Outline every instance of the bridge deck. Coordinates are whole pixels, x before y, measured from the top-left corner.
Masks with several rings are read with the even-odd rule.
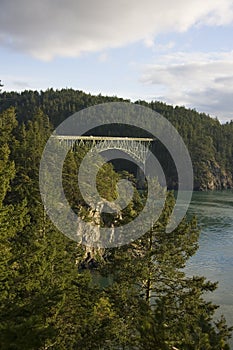
[[[131,141],[150,142],[152,142],[155,140],[153,138],[149,138],[133,137],[123,137],[105,136],[80,136],[62,135],[53,135],[52,137],[56,138],[60,140],[87,140],[92,141],[90,140],[96,141],[113,140],[118,141],[122,140],[123,142],[124,140]]]

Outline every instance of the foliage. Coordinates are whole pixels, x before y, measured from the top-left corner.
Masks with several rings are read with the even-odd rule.
[[[198,190],[233,188],[233,140],[232,136],[233,132],[233,121],[221,125],[219,121],[203,113],[177,106],[173,107],[161,102],[153,101],[149,103],[140,100],[135,102],[151,109],[161,114],[173,124],[180,134],[189,150],[193,162],[194,170],[194,188]],[[0,93],[0,108],[3,111],[12,106],[16,107],[17,118],[20,123],[30,120],[39,108],[44,114],[48,116],[51,123],[55,128],[70,115],[87,107],[102,103],[122,101],[129,102],[120,98],[99,95],[95,96],[71,89],[67,89],[57,90],[49,89],[45,91],[34,91],[26,90],[20,93],[14,92],[4,92]],[[177,175],[175,171],[174,165],[168,154],[161,144],[157,141],[154,146],[153,152],[155,153],[168,176],[167,182],[169,188],[177,188]],[[122,127],[114,125],[113,129],[103,126],[92,131],[92,134],[131,136],[132,134],[136,136],[149,136],[142,133],[139,129],[126,127],[126,124]]]
[[[13,97],[19,98],[16,108],[17,118],[14,108],[4,109],[0,116],[0,229],[1,237],[0,246],[1,254],[0,295],[1,299],[0,334],[1,350],[54,349],[86,350],[95,349],[157,349],[229,349],[227,342],[231,333],[223,317],[214,324],[213,319],[216,306],[204,300],[205,293],[213,291],[217,286],[200,276],[187,277],[182,270],[188,258],[194,254],[198,246],[199,233],[195,219],[189,222],[185,218],[176,230],[168,235],[165,230],[174,204],[173,193],[168,193],[165,209],[159,219],[147,233],[138,240],[120,248],[108,249],[99,258],[98,266],[95,270],[79,269],[86,256],[84,247],[70,240],[57,230],[46,215],[40,196],[39,187],[39,168],[42,151],[52,129],[52,124],[60,112],[61,119],[66,116],[62,105],[69,106],[69,110],[77,108],[70,103],[78,96],[76,103],[80,108],[98,101],[102,102],[106,99],[99,95],[94,99],[89,95],[68,90],[56,91],[50,90],[44,93],[26,92],[20,94],[12,93]],[[63,169],[63,185],[70,205],[76,211],[83,209],[86,214],[90,213],[77,187],[77,172],[81,161],[88,149],[82,148],[68,153]],[[116,174],[111,164],[105,164],[98,173],[98,188],[101,195],[110,201],[116,197],[116,184],[120,177],[133,178],[128,173]],[[135,192],[133,201],[125,208],[123,218],[117,218],[116,226],[132,220],[143,207],[143,198],[139,193]],[[97,277],[109,280],[105,287],[95,282]],[[228,135],[231,124],[220,127],[224,135]],[[211,146],[211,156],[215,156],[216,144],[208,139]],[[229,155],[230,147],[227,151],[219,142],[219,149]],[[208,147],[201,145],[203,155],[208,153]],[[46,114],[45,109],[53,116],[49,119]]]

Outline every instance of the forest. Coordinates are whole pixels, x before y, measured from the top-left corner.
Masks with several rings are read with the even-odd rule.
[[[222,124],[216,118],[214,119],[203,113],[177,106],[174,107],[158,101],[147,102],[139,100],[134,103],[136,103],[152,109],[162,115],[170,121],[181,135],[190,153],[194,170],[194,190],[217,190],[233,188],[233,121]],[[48,117],[50,122],[55,129],[61,122],[74,113],[88,107],[102,103],[113,102],[131,102],[114,96],[103,96],[100,94],[96,96],[72,89],[67,89],[57,90],[49,89],[45,91],[34,91],[26,90],[20,93],[16,92],[4,92],[0,93],[0,111],[4,111],[11,107],[15,107],[18,124],[24,123],[31,119],[38,108]],[[176,176],[173,170],[173,165],[167,153],[159,143],[154,146],[157,151],[156,155],[163,166],[168,177],[167,184],[170,189],[176,189],[178,185]],[[115,136],[127,136],[127,130],[124,128],[118,131],[118,135],[114,129]],[[102,135],[111,135],[111,131],[107,130],[104,127],[97,131]],[[128,136],[132,135],[128,131]]]
[[[197,251],[200,232],[196,218],[184,219],[174,231],[167,234],[166,230],[175,202],[174,191],[167,191],[165,207],[159,218],[143,236],[128,244],[117,248],[96,249],[78,244],[61,233],[50,220],[43,206],[39,189],[39,170],[41,156],[46,142],[54,128],[72,113],[95,104],[123,100],[113,97],[94,96],[70,89],[56,91],[50,89],[44,92],[26,91],[20,93],[3,91],[0,95],[0,245],[1,254],[0,289],[0,348],[4,350],[54,349],[87,350],[103,349],[146,350],[158,349],[165,350],[225,350],[230,349],[228,343],[232,330],[226,323],[224,316],[216,321],[215,312],[218,306],[208,301],[208,295],[216,289],[218,285],[200,276],[187,276],[183,269],[188,259]],[[189,148],[194,166],[196,189],[210,189],[213,180],[213,188],[232,188],[233,122],[222,125],[208,116],[182,107],[173,107],[157,102],[136,101],[159,112],[169,119],[178,130]],[[89,150],[84,146],[68,152],[63,168],[63,185],[66,196],[72,209],[87,220],[91,219],[89,210],[80,193],[77,183],[77,173],[83,156]],[[99,170],[97,181],[98,190],[105,199],[112,200],[116,195],[116,184],[120,178],[128,177],[134,182],[132,175],[126,172],[116,173],[111,163],[107,163]],[[144,205],[144,197],[135,187],[133,199],[125,209],[121,217],[113,217],[117,226],[134,220]],[[113,219],[100,216],[99,225],[108,227]],[[172,188],[176,187],[175,180],[171,178]]]

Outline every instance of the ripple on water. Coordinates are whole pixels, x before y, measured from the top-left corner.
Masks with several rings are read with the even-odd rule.
[[[219,318],[221,314],[224,314],[229,325],[233,325],[233,190],[228,190],[224,191],[202,192],[195,192],[188,212],[188,218],[196,214],[201,230],[199,241],[199,250],[189,261],[186,268],[187,275],[202,275],[212,281],[219,281],[217,290],[212,293],[208,294],[207,298],[220,306],[216,313],[216,317]],[[233,350],[233,338],[231,341],[231,347]]]

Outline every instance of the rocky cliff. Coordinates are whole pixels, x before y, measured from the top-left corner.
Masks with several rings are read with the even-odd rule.
[[[226,170],[222,167],[214,160],[209,160],[205,161],[201,161],[194,169],[194,189],[202,191],[209,190],[220,190],[233,188],[233,174]]]

